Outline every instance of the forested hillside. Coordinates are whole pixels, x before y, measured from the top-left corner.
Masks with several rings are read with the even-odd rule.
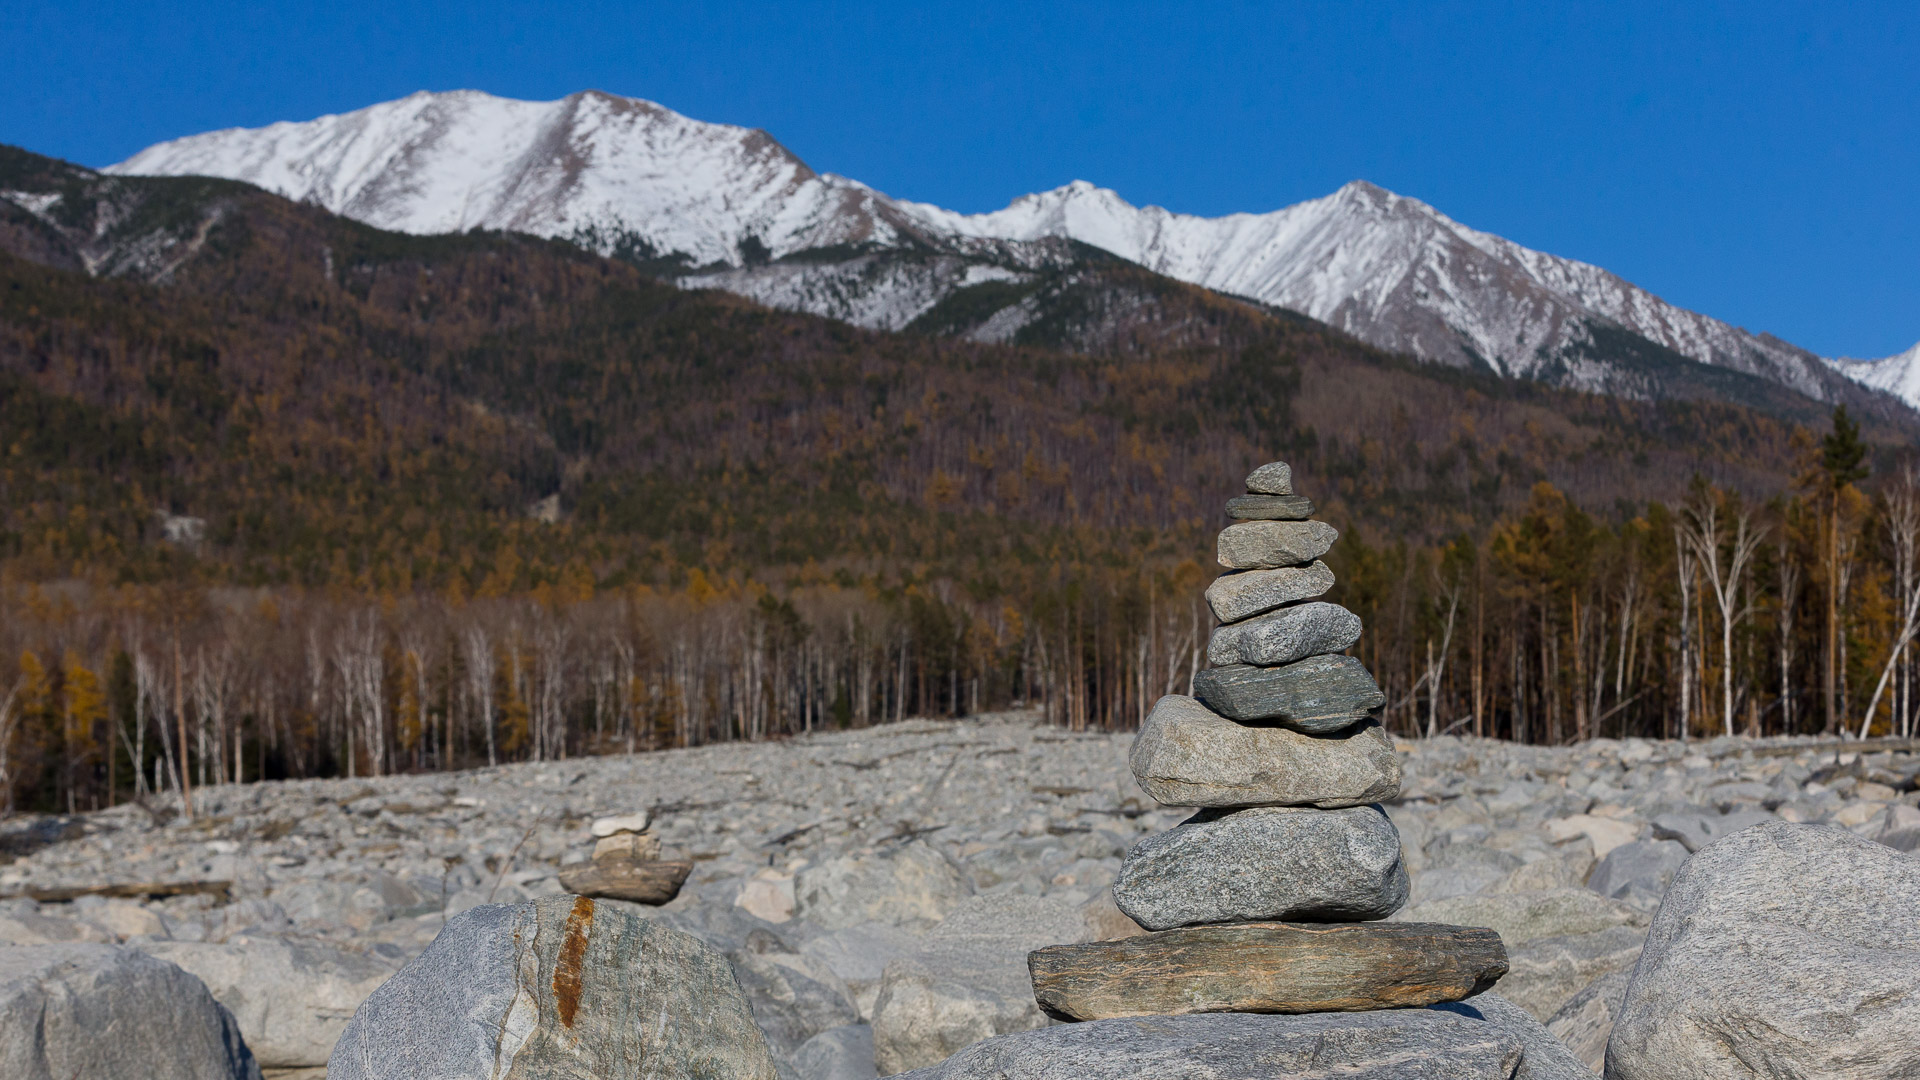
[[[1342,600],[1369,620],[1363,653],[1391,694],[1390,721],[1551,739],[1706,723],[1825,725],[1792,695],[1835,652],[1845,717],[1865,708],[1905,585],[1881,570],[1885,515],[1844,469],[1820,468],[1821,408],[1772,385],[1661,355],[1648,366],[1698,388],[1690,399],[1648,405],[1414,365],[1306,320],[1178,284],[1117,260],[1083,268],[1015,345],[970,344],[964,309],[894,335],[763,309],[723,293],[682,291],[562,243],[499,233],[427,238],[385,233],[230,182],[108,178],[12,150],[0,163],[0,763],[13,796],[47,806],[99,802],[171,770],[184,735],[192,771],[231,776],[427,767],[729,737],[1039,699],[1064,723],[1126,725],[1158,694],[1184,687],[1207,629],[1198,601],[1222,504],[1252,465],[1281,458],[1343,537],[1332,554]],[[1681,594],[1672,515],[1696,475],[1727,528],[1750,506],[1767,532],[1726,645],[1698,587]],[[1866,465],[1885,475],[1909,433],[1895,413],[1868,418]],[[1833,651],[1819,621],[1830,577],[1846,600]],[[1736,670],[1734,708],[1709,693]]]

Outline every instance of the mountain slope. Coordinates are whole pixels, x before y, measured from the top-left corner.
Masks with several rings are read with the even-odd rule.
[[[1433,361],[1622,395],[1645,389],[1610,347],[1621,329],[1694,361],[1758,376],[1820,401],[1849,401],[1860,396],[1832,367],[1804,349],[1676,307],[1598,267],[1538,252],[1455,222],[1426,204],[1356,181],[1331,195],[1269,213],[1203,218],[1128,204],[1115,193],[1083,182],[1017,199],[1004,210],[969,216],[888,197],[852,180],[819,174],[762,131],[696,121],[649,102],[590,91],[539,104],[457,91],[407,98],[313,121],[207,133],[156,145],[108,171],[131,175],[207,175],[241,179],[380,227],[421,234],[493,227],[566,238],[659,273],[685,275],[689,285],[724,288],[765,302],[886,330],[908,325],[957,291],[997,281],[1026,287],[1075,261],[1043,241],[1076,240],[1186,282],[1307,314],[1378,346]],[[1008,310],[998,325],[1031,316]]]

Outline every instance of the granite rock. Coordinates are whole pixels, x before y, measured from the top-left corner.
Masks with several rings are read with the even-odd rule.
[[[1769,820],[1778,820],[1775,815],[1759,809],[1738,809],[1723,815],[1715,809],[1695,807],[1657,815],[1652,819],[1651,830],[1654,840],[1676,840],[1691,854],[1721,837]]]
[[[921,930],[932,926],[973,892],[969,879],[944,852],[922,840],[884,851],[852,854],[804,868],[795,879],[795,914],[822,928],[839,929],[877,921]]]
[[[1121,910],[1149,931],[1203,923],[1263,921],[1349,921],[1385,918],[1405,902],[1409,885],[1396,829],[1377,805],[1337,810],[1269,806],[1228,812],[1203,811],[1175,829],[1144,839],[1130,851],[1112,890]]]
[[[1492,928],[1511,947],[1540,938],[1593,934],[1617,927],[1645,928],[1646,917],[1630,905],[1603,897],[1585,889],[1566,887],[1528,892],[1469,894],[1420,903],[1401,911],[1396,917],[1407,921],[1448,923]]]
[[[774,1062],[726,957],[700,941],[611,904],[561,895],[523,904],[478,906],[453,919],[427,949],[371,995],[357,1011],[327,1064],[328,1080],[391,1080],[396,1077],[434,1077],[440,1080],[491,1080],[496,1077],[704,1078],[723,1075],[748,1080],[775,1080]]]
[[[1361,636],[1361,619],[1340,605],[1315,601],[1285,608],[1238,623],[1216,627],[1208,644],[1208,662],[1214,666],[1241,665],[1283,665],[1321,654],[1338,653],[1353,645]]]
[[[1603,1070],[1606,1046],[1624,998],[1632,973],[1630,967],[1601,975],[1566,1001],[1546,1023],[1547,1029],[1576,1057],[1596,1074]]]
[[[1221,623],[1233,623],[1288,604],[1322,595],[1334,584],[1334,575],[1324,562],[1317,560],[1306,566],[1242,571],[1222,575],[1209,585],[1205,595],[1211,609]]]
[[[1338,536],[1338,531],[1324,521],[1250,521],[1229,526],[1220,532],[1217,542],[1217,561],[1221,567],[1232,570],[1266,569],[1308,565],[1326,553]]]
[[[1226,512],[1228,516],[1237,520],[1258,520],[1299,521],[1309,519],[1314,509],[1311,501],[1305,497],[1294,495],[1281,496],[1258,494],[1250,494],[1231,498],[1226,505]]]
[[[1596,866],[1587,884],[1588,888],[1606,897],[1621,900],[1649,914],[1658,909],[1669,882],[1688,858],[1688,852],[1681,843],[1671,840],[1632,841],[1615,848]]]
[[[1593,933],[1539,938],[1509,947],[1509,973],[1501,982],[1501,994],[1543,1022],[1550,1019],[1574,996],[1596,980],[1609,974],[1630,972],[1641,952],[1645,931],[1637,927],[1621,926]]]
[[[1391,741],[1377,723],[1369,722],[1333,736],[1311,736],[1279,727],[1251,727],[1220,717],[1192,697],[1169,695],[1158,700],[1135,739],[1128,760],[1141,787],[1156,800],[1167,805],[1223,808],[1305,804],[1329,809],[1389,801],[1399,794],[1402,766]]]
[[[1839,828],[1767,821],[1702,847],[1676,874],[1650,930],[1608,1042],[1605,1074],[1618,1080],[1688,1077],[1886,1077],[1920,1075],[1920,917],[1920,862]]]
[[[1242,722],[1274,721],[1311,734],[1331,733],[1354,725],[1385,703],[1385,696],[1359,659],[1343,655],[1320,655],[1274,668],[1240,664],[1205,669],[1193,676],[1194,696],[1220,715]]]
[[[1502,993],[1487,992],[1461,1001],[1428,1006],[1430,1010],[1481,1020],[1498,1032],[1516,1039],[1522,1045],[1522,1057],[1514,1074],[1515,1080],[1592,1080],[1592,1074],[1582,1062],[1546,1028],[1504,994],[1504,982]]]
[[[1246,491],[1251,494],[1284,495],[1293,495],[1290,466],[1283,462],[1273,462],[1261,466],[1250,473],[1245,480]]]
[[[876,1080],[878,1073],[875,1063],[871,1028],[863,1023],[838,1027],[816,1034],[791,1055],[793,1070],[800,1080]]]
[[[0,1075],[12,1080],[139,1077],[154,1080],[259,1080],[260,1072],[231,1013],[216,1001],[201,981],[178,967],[129,947],[87,943],[0,947]]]

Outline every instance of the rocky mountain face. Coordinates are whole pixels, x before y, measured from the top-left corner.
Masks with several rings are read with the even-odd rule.
[[[1017,199],[1002,211],[968,215],[889,197],[850,179],[816,172],[764,131],[695,121],[649,102],[588,90],[555,102],[522,102],[457,90],[425,93],[314,121],[206,133],[156,145],[108,170],[119,174],[216,176],[243,180],[377,226],[415,234],[498,228],[568,239],[695,287],[718,287],[779,307],[825,315],[873,329],[904,329],[955,297],[978,318],[954,331],[983,340],[1014,341],[1091,251],[1110,253],[1177,280],[1309,315],[1380,347],[1436,362],[1639,399],[1670,397],[1666,370],[1676,358],[1755,375],[1825,403],[1853,398],[1848,378],[1879,391],[1901,382],[1890,366],[1828,362],[1795,345],[1674,306],[1601,268],[1535,251],[1458,223],[1426,204],[1358,180],[1325,197],[1267,213],[1205,218],[1134,205],[1086,181]],[[1919,386],[1902,399],[1920,403]]]

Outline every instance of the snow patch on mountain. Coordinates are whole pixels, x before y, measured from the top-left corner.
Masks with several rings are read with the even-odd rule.
[[[1828,362],[1840,373],[1866,386],[1889,393],[1920,409],[1920,342],[1904,352],[1877,360],[1835,359]]]

